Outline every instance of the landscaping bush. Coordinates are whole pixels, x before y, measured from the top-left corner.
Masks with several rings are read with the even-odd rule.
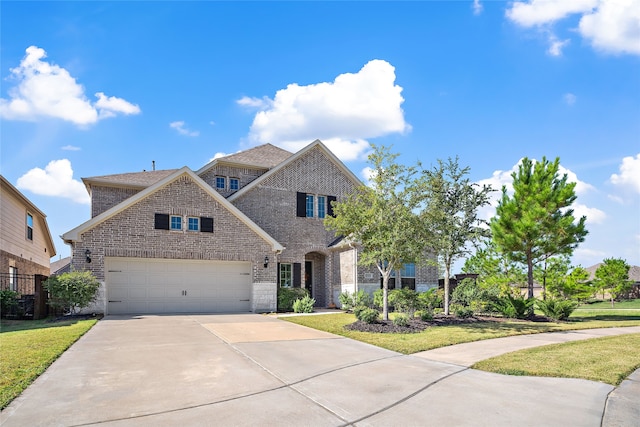
[[[354,308],[361,306],[366,307],[370,307],[372,303],[371,296],[363,290],[361,290],[356,293],[352,294],[348,292],[344,292],[339,295],[339,299],[342,309],[350,312],[354,312]]]
[[[428,322],[433,320],[433,311],[428,309],[424,309],[417,312],[416,313],[417,316],[423,321],[424,321]]]
[[[398,313],[393,320],[394,325],[399,326],[408,326],[410,318],[409,317],[406,313]]]
[[[378,310],[371,308],[362,308],[357,311],[356,316],[358,320],[370,324],[375,323],[378,319],[380,314]]]
[[[571,300],[565,300],[549,298],[545,300],[537,300],[536,304],[539,310],[542,311],[545,316],[557,321],[567,319],[578,306],[578,302]]]
[[[421,304],[416,291],[406,288],[401,289],[395,289],[389,293],[389,303],[394,306],[394,311],[407,314],[411,317],[413,317],[416,310],[420,308]]]
[[[99,281],[88,271],[76,271],[50,277],[45,283],[45,286],[50,295],[49,305],[61,308],[68,314],[75,314],[80,310],[87,307],[95,301],[100,285]]]
[[[313,299],[307,295],[301,299],[296,299],[293,304],[293,311],[296,313],[312,313],[314,309],[315,299]]]
[[[470,309],[475,313],[480,312],[487,312],[489,309],[491,301],[497,296],[497,289],[493,291],[484,288],[477,284],[477,282],[471,279],[464,279],[457,286],[452,293],[451,304],[457,304]]]
[[[299,288],[279,287],[277,293],[277,312],[289,312],[293,311],[293,305],[296,300],[301,299],[308,296],[307,290],[303,288]]]
[[[10,290],[0,290],[0,311],[3,318],[10,314],[14,314],[14,313],[18,306],[18,300],[19,295],[16,291]]]
[[[418,293],[418,298],[422,306],[428,308],[426,309],[432,310],[443,307],[444,294],[444,290],[440,290],[436,288],[433,288],[419,294]]]
[[[450,310],[456,317],[461,318],[469,318],[473,316],[474,315],[474,311],[470,307],[466,307],[462,305],[458,304],[451,304],[450,306]]]
[[[522,296],[513,296],[509,294],[505,296],[497,298],[491,304],[492,309],[503,315],[504,317],[522,319],[528,318],[532,315],[535,302],[533,298],[529,299]]]
[[[373,294],[373,306],[381,310],[383,307],[383,289],[377,289]],[[388,310],[393,312],[394,308],[394,307],[391,301],[391,293],[395,291],[393,290],[388,290]]]

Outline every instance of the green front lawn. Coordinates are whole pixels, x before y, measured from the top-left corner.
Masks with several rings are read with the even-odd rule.
[[[613,385],[617,385],[629,375],[640,367],[640,334],[630,334],[551,345],[513,352],[478,362],[471,368],[503,374],[554,377],[579,378],[603,382]]]
[[[0,325],[0,409],[4,408],[25,389],[44,371],[69,347],[93,326],[98,320],[69,320],[58,322],[53,322],[46,320],[30,321],[1,321]]]
[[[640,311],[640,299],[635,299],[631,300],[626,300],[614,303],[613,309],[610,301],[602,301],[589,304],[584,304],[579,307],[578,310],[604,310],[627,309],[636,309]]]
[[[574,318],[569,322],[551,323],[532,322],[512,320],[501,322],[481,322],[462,325],[433,327],[419,333],[397,334],[351,331],[344,328],[345,325],[355,322],[356,318],[353,314],[340,313],[326,315],[285,317],[281,319],[353,339],[405,354],[409,354],[455,344],[508,336],[558,331],[627,326],[640,326],[640,315],[614,316],[610,319],[579,317]]]

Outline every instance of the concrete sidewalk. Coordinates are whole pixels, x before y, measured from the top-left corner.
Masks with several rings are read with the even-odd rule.
[[[637,393],[637,377],[631,378],[617,389],[609,385],[585,380],[505,376],[473,370],[457,362],[430,360],[424,353],[408,356],[265,316],[242,315],[107,316],[67,351],[17,399],[0,414],[1,426],[210,426],[417,426],[443,424],[459,426],[598,426],[603,425],[638,426],[634,410],[634,402],[625,400],[628,392]],[[608,417],[609,410],[618,406],[617,417]]]

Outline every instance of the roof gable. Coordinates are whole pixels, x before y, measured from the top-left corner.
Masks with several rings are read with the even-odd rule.
[[[315,148],[317,148],[333,163],[357,186],[362,185],[362,182],[357,178],[353,172],[349,169],[319,140],[316,140],[311,143],[279,164],[275,167],[259,177],[235,193],[229,196],[228,200],[232,201],[240,197],[259,185],[267,179],[280,171]]]
[[[274,251],[284,250],[284,247],[274,239],[244,214],[229,202],[221,195],[207,184],[192,171],[187,167],[183,167],[131,197],[64,234],[62,237],[65,242],[81,241],[81,234],[91,229],[133,205],[158,191],[183,176],[188,176],[209,195],[245,224],[263,239],[272,245]]]
[[[92,184],[104,186],[124,187],[135,188],[145,188],[155,183],[177,171],[177,169],[171,169],[167,170],[146,171],[140,172],[108,175],[83,178],[81,178],[88,190]]]
[[[270,169],[281,163],[294,154],[288,151],[270,144],[265,144],[233,154],[215,159],[197,171],[196,174],[201,175],[218,164],[224,164],[239,165],[247,167],[254,167],[260,169]]]

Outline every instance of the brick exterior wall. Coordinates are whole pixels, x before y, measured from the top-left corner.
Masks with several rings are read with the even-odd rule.
[[[189,177],[183,176],[91,229],[81,235],[82,241],[72,244],[72,266],[74,270],[90,270],[104,285],[96,308],[105,307],[104,282],[105,278],[104,265],[105,257],[122,257],[250,261],[253,265],[253,281],[254,285],[252,307],[264,311],[275,311],[275,292],[271,299],[263,295],[269,287],[275,287],[276,268],[273,262],[265,269],[262,263],[266,255],[275,258],[271,245],[217,202]],[[154,213],[161,213],[187,216],[210,217],[214,218],[214,233],[160,230],[154,228]],[[92,263],[85,262],[85,252],[88,248],[91,252]]]
[[[0,272],[7,274],[9,273],[9,267],[14,267],[18,269],[18,274],[23,275],[32,275],[37,274],[46,276],[50,276],[50,267],[41,265],[35,262],[7,252],[3,250],[0,250]]]
[[[91,216],[92,218],[115,206],[141,191],[140,189],[120,188],[91,185]]]
[[[314,296],[319,306],[329,305],[333,299],[333,287],[340,286],[333,272],[334,259],[330,255],[328,246],[335,238],[335,232],[326,230],[322,220],[316,217],[310,218],[296,216],[296,192],[302,192],[316,195],[335,196],[340,200],[355,189],[355,184],[341,169],[330,160],[320,147],[315,147],[266,179],[250,191],[233,201],[236,206],[257,224],[286,248],[278,258],[279,263],[302,263],[302,277],[305,278],[304,263],[305,259],[315,261],[314,273]]]
[[[205,172],[199,177],[225,197],[227,197],[237,191],[229,189],[229,178],[235,178],[239,179],[240,189],[244,187],[266,172],[266,169],[241,168],[218,164],[209,170]],[[222,176],[226,178],[226,189],[222,190],[216,189],[216,176]]]

